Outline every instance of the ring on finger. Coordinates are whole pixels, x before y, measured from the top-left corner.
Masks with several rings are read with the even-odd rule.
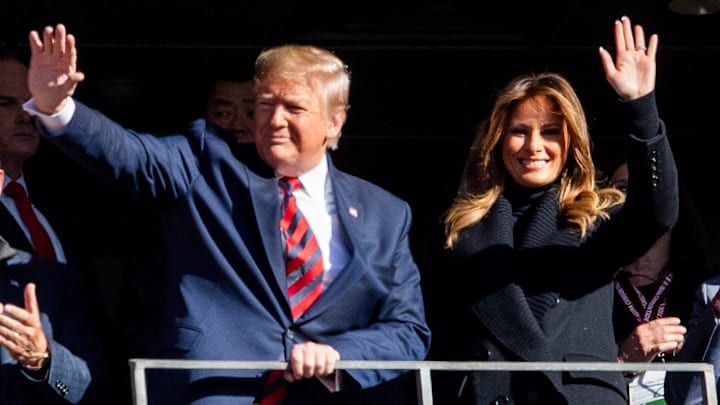
[[[647,47],[646,46],[636,45],[634,49],[638,51],[647,51]]]

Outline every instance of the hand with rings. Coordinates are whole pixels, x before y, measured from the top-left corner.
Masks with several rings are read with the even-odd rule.
[[[687,330],[684,326],[680,324],[680,319],[676,317],[666,317],[664,318],[658,318],[649,322],[638,325],[633,331],[620,345],[618,358],[623,361],[646,362],[652,361],[658,354],[669,352],[673,353],[681,349],[684,342],[684,337]]]
[[[638,25],[632,26],[628,17],[623,16],[620,20],[616,21],[614,27],[616,53],[614,61],[609,51],[602,47],[599,48],[600,59],[607,79],[609,83],[620,97],[626,100],[633,100],[644,96],[650,93],[655,89],[656,70],[656,54],[659,40],[656,34],[650,36],[647,43],[642,26]]]
[[[47,338],[43,330],[40,315],[40,311],[36,295],[36,287],[34,283],[28,283],[24,290],[24,307],[10,303],[0,303],[0,347],[4,347],[17,362],[23,365],[30,366],[38,364],[45,358],[49,345]]]

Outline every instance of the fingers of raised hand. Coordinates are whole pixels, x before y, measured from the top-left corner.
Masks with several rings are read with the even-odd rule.
[[[633,48],[636,51],[644,52],[648,49],[646,45],[645,37],[643,27],[637,24],[634,28],[634,36],[632,37],[634,45]]]
[[[622,42],[618,48],[619,50],[623,49],[627,51],[633,51],[635,46],[635,41],[633,36],[632,27],[630,20],[627,16],[623,16],[620,21],[622,28],[621,32],[622,36]]]
[[[615,41],[617,52],[635,52],[646,53],[651,56],[654,55],[657,45],[657,34],[651,35],[647,42],[645,37],[644,28],[640,25],[633,25],[627,16],[623,16],[620,20],[615,20]]]
[[[48,55],[52,55],[58,57],[64,57],[67,47],[67,34],[65,26],[63,24],[59,24],[55,27],[47,26],[43,29],[42,36],[42,52]],[[32,36],[33,42],[37,42],[37,40]]]

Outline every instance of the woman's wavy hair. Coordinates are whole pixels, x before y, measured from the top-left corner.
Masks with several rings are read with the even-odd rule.
[[[576,226],[581,237],[585,237],[588,231],[597,221],[608,217],[607,209],[624,202],[625,194],[616,188],[604,185],[599,181],[592,158],[592,146],[584,110],[575,91],[567,80],[559,74],[551,72],[523,74],[512,79],[499,93],[489,116],[479,127],[471,146],[462,177],[459,191],[453,203],[444,216],[446,247],[452,248],[462,230],[483,219],[487,214],[502,192],[507,174],[501,159],[501,139],[506,130],[515,107],[522,101],[539,96],[546,96],[552,100],[563,119],[563,129],[568,140],[568,157],[560,178],[559,199],[560,214],[565,221]]]

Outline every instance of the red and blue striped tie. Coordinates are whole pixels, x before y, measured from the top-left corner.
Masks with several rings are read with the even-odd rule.
[[[306,219],[297,206],[293,192],[301,187],[299,180],[295,177],[284,177],[279,180],[280,186],[283,190],[284,196],[281,207],[284,213],[280,222],[280,228],[286,243],[286,271],[288,291],[293,319],[299,318],[318,298],[322,291],[323,259],[316,239]],[[285,383],[282,370],[271,370],[263,386],[263,393],[258,405],[272,405],[281,403],[285,393]]]
[[[280,228],[286,240],[286,272],[288,287],[288,291],[293,319],[299,318],[318,298],[322,291],[323,260],[317,241],[306,219],[298,208],[293,192],[301,187],[298,179],[294,177],[282,177],[279,182],[285,193],[283,201],[284,214],[280,222]]]

